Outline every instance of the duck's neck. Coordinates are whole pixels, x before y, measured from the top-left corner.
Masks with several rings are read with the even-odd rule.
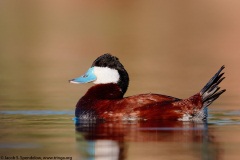
[[[119,99],[123,98],[124,93],[122,92],[120,87],[116,84],[112,83],[107,83],[109,84],[99,84],[95,85],[88,90],[87,93],[81,98],[93,99],[91,100],[104,99],[108,99],[106,100],[115,99]]]

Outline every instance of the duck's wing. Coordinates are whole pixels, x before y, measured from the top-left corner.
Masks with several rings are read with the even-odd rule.
[[[179,108],[172,105],[173,103],[182,100],[177,98],[169,96],[157,94],[153,94],[149,93],[151,94],[141,94],[124,98],[115,102],[111,107],[114,111],[115,108],[119,113],[123,114],[124,119],[123,117],[122,119],[131,120],[141,120],[168,119],[177,119],[178,115],[180,115],[179,111],[177,113],[174,111],[179,110]]]
[[[141,94],[133,96],[127,97],[123,99],[122,98],[122,103],[127,103],[132,105],[133,104],[136,106],[134,107],[139,107],[141,106],[153,104],[158,103],[166,103],[173,102],[181,100],[181,99],[165,95],[158,94],[154,94],[150,93],[148,94]]]
[[[133,96],[126,97],[121,99],[109,100],[101,100],[101,102],[99,102],[97,107],[95,107],[95,110],[98,116],[99,117],[107,121],[116,120],[139,120],[162,119],[176,119],[177,117],[175,110],[179,110],[179,108],[174,106],[173,105],[174,102],[180,101],[180,99],[164,95],[157,94],[153,94],[149,93],[151,94],[141,94]]]

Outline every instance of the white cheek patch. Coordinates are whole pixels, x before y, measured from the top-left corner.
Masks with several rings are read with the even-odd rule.
[[[93,80],[93,83],[98,84],[114,83],[117,83],[119,80],[120,76],[117,70],[106,67],[96,67],[95,65],[94,70],[94,74],[95,74],[97,78],[94,82]]]

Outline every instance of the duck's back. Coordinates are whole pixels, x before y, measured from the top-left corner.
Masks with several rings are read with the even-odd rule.
[[[178,107],[174,106],[174,102],[181,101],[180,99],[164,95],[156,94],[148,93],[150,94],[141,94],[124,98],[120,100],[116,100],[113,104],[115,107],[122,108],[120,112],[124,113],[122,119],[123,120],[152,120],[177,119],[177,118],[172,111],[175,110],[175,111],[180,109]]]

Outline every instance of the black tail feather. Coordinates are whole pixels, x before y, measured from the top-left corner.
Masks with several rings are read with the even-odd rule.
[[[224,66],[222,66],[219,70],[209,81],[203,88],[200,92],[202,94],[206,92],[211,86],[217,82],[218,82],[218,80],[225,74],[220,72],[226,67]]]
[[[221,90],[220,89],[219,85],[225,77],[221,77],[225,74],[220,72],[226,67],[222,66],[219,70],[209,81],[203,88],[200,92],[201,97],[202,95],[203,106],[196,114],[195,116],[194,114],[193,120],[196,121],[202,120],[206,120],[208,115],[208,106],[214,101],[222,94],[226,91],[225,89]]]
[[[222,81],[222,80],[226,78],[221,76],[225,75],[223,74],[225,73],[221,73],[222,71],[225,67],[226,66],[222,66],[219,70],[209,81],[203,88],[200,92],[201,95],[203,100],[203,106],[206,107],[210,105],[213,101],[217,99],[220,95],[226,91],[225,89],[224,89],[220,91],[219,92],[220,87],[218,86]]]
[[[204,103],[205,103],[209,104],[206,106],[208,106],[215,100],[223,93],[227,90],[224,90],[226,89],[222,90],[214,94],[210,97],[205,100]]]

